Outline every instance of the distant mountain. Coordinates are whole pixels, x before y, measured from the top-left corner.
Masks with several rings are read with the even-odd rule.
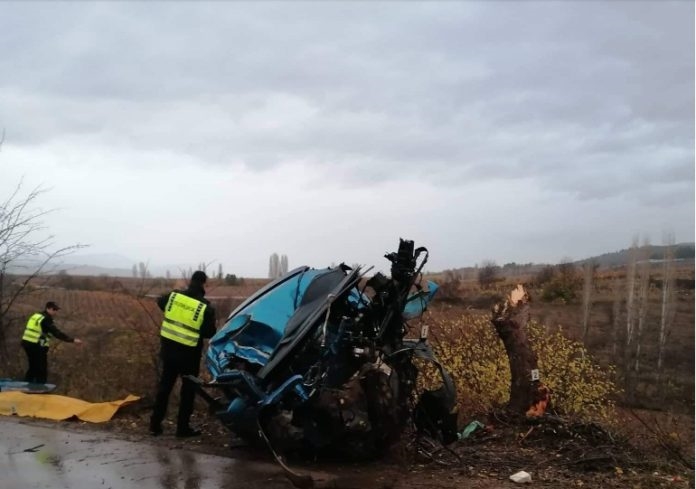
[[[72,265],[94,267],[102,268],[125,269],[131,270],[133,265],[138,262],[137,261],[119,254],[107,253],[100,254],[75,254],[69,255],[62,259],[61,263],[68,265]]]
[[[132,269],[103,267],[86,265],[61,264],[49,273],[67,273],[68,275],[81,276],[97,276],[104,275],[112,277],[132,277]]]
[[[139,262],[118,254],[96,254],[92,255],[69,255],[53,261],[43,269],[42,274],[51,274],[64,273],[75,276],[93,276],[106,275],[114,277],[132,277],[134,265],[139,274]],[[149,277],[164,277],[168,274],[173,278],[180,278],[190,275],[192,267],[188,265],[173,264],[161,265],[153,265],[144,261]],[[41,264],[40,260],[29,259],[12,262],[8,267],[7,272],[11,274],[23,275],[33,273]]]
[[[63,272],[70,275],[91,276],[105,275],[117,277],[128,277],[132,276],[132,267],[135,261],[122,255],[110,253],[103,253],[101,254],[77,254],[69,255],[56,262],[54,265],[52,273]]]
[[[106,275],[116,277],[133,277],[133,265],[138,265],[138,261],[118,254],[87,254],[83,255],[68,255],[60,261],[53,262],[44,272],[49,274],[62,272],[71,275],[93,276]],[[578,266],[588,262],[598,263],[602,267],[624,266],[629,262],[630,249],[623,249],[619,251],[612,252],[575,261]],[[147,263],[148,273],[154,277],[163,277],[169,272],[170,277],[177,278],[187,275],[191,267],[173,264],[165,265],[154,265]],[[545,263],[529,263],[523,264],[507,263],[502,266],[506,274],[513,276],[517,274],[528,274],[544,267]],[[695,254],[695,244],[692,242],[675,244],[675,258],[685,260],[694,260]],[[15,274],[31,273],[41,262],[28,260],[20,263],[12,263],[7,272]],[[658,260],[664,257],[665,246],[650,245],[650,259]],[[456,271],[465,276],[475,278],[478,272],[478,267],[459,267],[451,271]],[[429,272],[435,274],[444,272]]]
[[[576,265],[581,265],[588,262],[597,263],[603,268],[620,266],[624,266],[629,262],[630,256],[630,249],[622,249],[622,250],[608,253],[579,260],[572,262]],[[511,277],[518,275],[527,275],[535,273],[548,265],[555,265],[558,263],[506,263],[500,266],[506,276]],[[680,243],[675,245],[675,258],[680,260],[693,261],[695,257],[695,244],[693,243]],[[478,276],[479,266],[471,266],[467,267],[460,267],[439,272],[427,272],[431,275],[439,275],[446,272],[456,272],[462,279],[474,279]],[[666,246],[650,245],[649,250],[651,260],[659,260],[663,259]]]
[[[583,264],[587,262],[597,263],[602,267],[610,267],[626,265],[629,261],[630,257],[630,249],[621,249],[623,250],[604,254],[576,261],[575,264]],[[694,260],[695,252],[695,243],[680,243],[675,245],[675,258],[685,260]],[[652,260],[659,260],[664,258],[666,246],[653,245],[649,245],[649,258]]]
[[[42,270],[42,274],[47,274],[66,273],[70,275],[86,275],[91,276],[106,275],[118,277],[125,277],[132,276],[132,266],[134,262],[130,259],[121,255],[115,254],[90,254],[88,255],[68,255],[52,261]],[[36,259],[26,259],[10,263],[7,272],[14,274],[24,274],[33,273],[43,262]]]
[[[127,277],[132,276],[132,268],[122,268],[102,267],[93,265],[79,264],[57,261],[50,263],[44,267],[41,273],[43,275],[48,275],[62,273],[78,276],[94,276],[105,275],[117,277]],[[35,272],[42,262],[35,260],[22,260],[22,261],[10,263],[6,271],[11,274],[22,275],[30,274]]]
[[[68,255],[58,264],[58,269],[62,270],[71,275],[106,275],[120,277],[133,277],[133,265],[139,272],[139,265],[142,260],[137,260],[117,254],[104,254]],[[143,261],[147,269],[149,275],[155,277],[164,277],[168,270],[172,277],[178,277],[182,275],[182,270],[186,271],[190,266],[185,266],[172,264],[164,265],[158,265]]]

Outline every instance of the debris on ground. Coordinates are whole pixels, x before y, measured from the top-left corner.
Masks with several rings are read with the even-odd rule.
[[[468,438],[469,436],[477,430],[486,426],[484,424],[476,420],[475,420],[470,423],[462,430],[458,434],[458,439],[461,440]]]
[[[516,483],[530,483],[532,482],[532,478],[530,474],[528,472],[524,471],[520,471],[514,474],[513,474],[509,477],[511,481],[515,482]]]

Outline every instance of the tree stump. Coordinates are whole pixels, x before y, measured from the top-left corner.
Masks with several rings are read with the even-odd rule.
[[[504,345],[509,361],[511,373],[510,398],[506,409],[514,414],[523,414],[529,417],[541,416],[545,411],[550,399],[550,391],[540,380],[537,362],[537,356],[531,347],[526,332],[526,326],[530,316],[529,309],[530,298],[523,286],[519,284],[503,301],[493,307],[491,321]]]

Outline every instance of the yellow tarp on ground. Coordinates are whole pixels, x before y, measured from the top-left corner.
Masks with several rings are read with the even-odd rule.
[[[14,415],[25,416],[56,420],[64,420],[75,416],[84,421],[96,423],[105,422],[111,419],[117,410],[121,407],[139,400],[139,396],[129,395],[122,400],[98,403],[92,403],[78,399],[52,394],[30,394],[14,391],[0,392],[0,415]]]

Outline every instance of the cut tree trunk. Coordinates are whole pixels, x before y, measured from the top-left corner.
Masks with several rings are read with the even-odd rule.
[[[491,321],[504,345],[509,361],[511,373],[510,398],[506,409],[515,414],[523,414],[529,417],[533,417],[543,415],[550,400],[550,391],[540,380],[537,362],[537,356],[531,347],[526,332],[526,326],[530,316],[529,309],[529,296],[522,285],[518,285],[507,297],[503,302],[496,304],[493,308]]]

